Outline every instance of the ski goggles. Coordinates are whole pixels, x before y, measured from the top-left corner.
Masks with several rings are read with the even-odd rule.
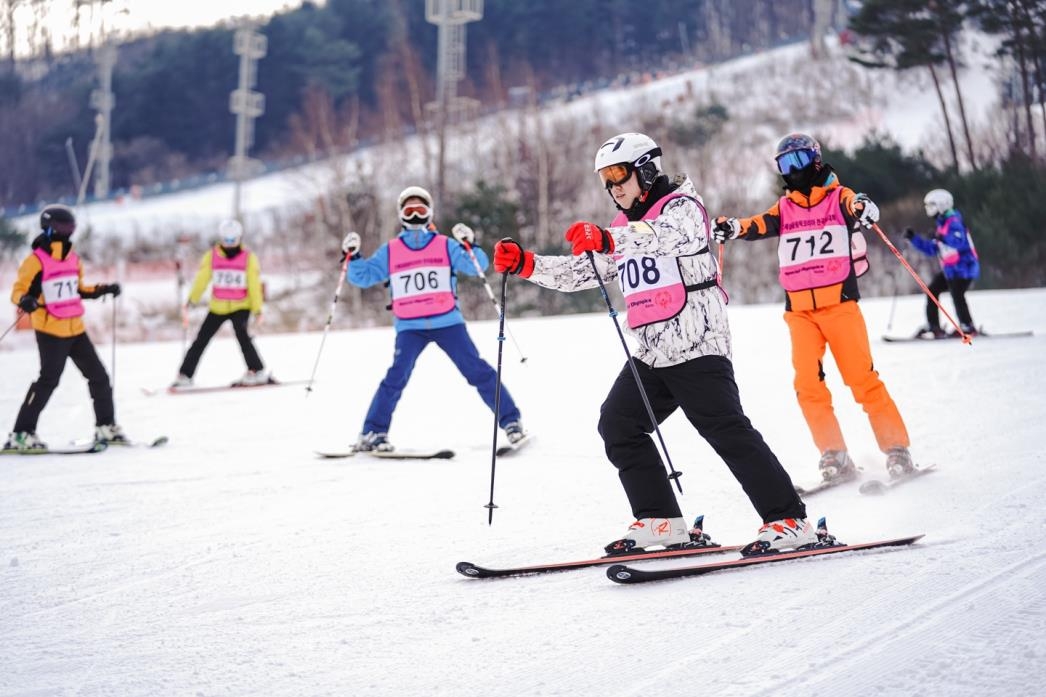
[[[401,210],[401,217],[407,219],[415,217],[426,218],[430,217],[430,207],[422,203],[407,203]]]
[[[788,152],[781,155],[776,158],[777,169],[780,174],[785,175],[793,171],[803,169],[812,163],[815,158],[815,154],[813,150],[807,149],[801,149]]]
[[[627,163],[620,163],[607,166],[599,169],[598,173],[605,187],[609,189],[613,186],[619,186],[624,184],[632,174],[633,168],[631,164]]]

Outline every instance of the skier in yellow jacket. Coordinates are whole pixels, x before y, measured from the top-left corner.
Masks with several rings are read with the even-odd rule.
[[[826,348],[830,348],[843,380],[867,415],[879,447],[886,455],[886,468],[893,479],[913,472],[908,433],[899,411],[874,367],[866,325],[858,304],[859,294],[857,278],[867,267],[864,238],[856,226],[869,227],[879,219],[878,207],[866,196],[843,186],[830,165],[822,162],[819,142],[807,135],[793,132],[781,140],[774,158],[787,192],[766,212],[749,218],[716,218],[712,237],[721,242],[739,237],[750,240],[778,237],[779,281],[786,291],[785,319],[791,335],[794,385],[800,406],[821,456],[819,467],[825,482],[853,479],[857,474],[832,406],[832,397],[824,381],[823,359]]]
[[[36,435],[38,419],[59,381],[67,359],[71,359],[86,379],[93,404],[96,424],[95,437],[97,441],[118,444],[129,442],[115,421],[112,390],[109,376],[86,332],[82,317],[84,310],[82,299],[91,299],[109,295],[118,296],[121,291],[119,284],[84,285],[82,262],[72,248],[71,236],[75,232],[76,220],[72,210],[62,204],[45,206],[40,217],[41,233],[31,242],[32,252],[21,262],[11,294],[11,301],[30,316],[40,354],[40,375],[30,386],[3,450],[24,453],[44,453],[48,448]]]
[[[246,363],[247,371],[234,385],[249,386],[274,382],[265,368],[248,331],[248,322],[252,314],[257,316],[256,322],[260,322],[263,308],[263,296],[260,278],[260,264],[256,255],[242,245],[243,227],[237,220],[225,220],[219,227],[219,243],[203,255],[186,304],[186,309],[200,301],[207,287],[211,286],[209,312],[185,356],[172,388],[190,387],[199,361],[208,344],[223,323],[227,320],[231,322]]]

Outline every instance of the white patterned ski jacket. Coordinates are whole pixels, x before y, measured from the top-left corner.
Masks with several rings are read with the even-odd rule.
[[[696,285],[717,277],[718,269],[716,259],[709,246],[707,213],[692,182],[684,176],[672,192],[692,198],[675,198],[667,203],[659,216],[651,220],[631,223],[625,226],[607,228],[615,242],[615,254],[624,255],[677,257],[684,285]],[[625,330],[640,342],[634,357],[653,368],[672,366],[705,355],[731,356],[731,340],[723,293],[717,285],[687,293],[686,305],[679,314],[669,320]],[[598,283],[588,256],[556,256],[534,255],[534,272],[528,280],[546,288],[567,292],[596,288]],[[593,256],[604,284],[617,280],[618,270],[612,256],[598,253]]]

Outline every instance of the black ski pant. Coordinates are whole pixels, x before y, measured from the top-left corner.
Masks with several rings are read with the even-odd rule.
[[[16,419],[14,431],[35,433],[40,415],[58,384],[68,357],[86,378],[93,403],[96,425],[115,424],[113,396],[108,374],[87,334],[83,333],[70,337],[59,337],[37,331],[36,338],[40,359],[40,375],[30,387]]]
[[[700,357],[674,366],[653,369],[639,361],[634,361],[659,425],[678,408],[724,461],[740,484],[764,523],[785,518],[806,518],[805,505],[799,497],[787,472],[743,412],[731,362],[726,357],[713,355]],[[652,437],[653,427],[627,363],[617,378],[601,408],[599,432],[604,441],[607,456],[619,471],[619,476],[636,518],[674,518],[682,515],[664,464]],[[681,460],[669,443],[669,454],[675,454],[674,464],[678,466]]]
[[[248,369],[255,372],[263,370],[264,366],[248,332],[248,323],[250,316],[250,311],[245,309],[233,312],[225,315],[209,312],[204,320],[196,337],[188,350],[178,373],[191,378],[194,374],[198,364],[208,344],[223,323],[227,320],[231,322],[246,363]]]
[[[947,279],[943,272],[939,271],[931,281],[928,287],[934,298],[938,298],[944,290],[949,290],[960,324],[973,328],[973,321],[965,297],[965,293],[972,284],[973,279],[959,278]],[[936,303],[931,299],[927,297],[926,308],[926,316],[928,324],[931,328],[940,328],[939,310]]]

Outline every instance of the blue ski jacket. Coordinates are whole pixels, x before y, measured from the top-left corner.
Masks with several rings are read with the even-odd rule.
[[[388,243],[383,243],[369,258],[354,257],[350,259],[346,276],[347,281],[361,288],[366,288],[390,280]],[[459,307],[456,303],[454,310],[434,317],[409,319],[394,318],[395,331],[436,329],[464,323],[464,318]],[[455,239],[448,239],[448,251],[452,269],[451,280],[452,288],[456,296],[457,274],[479,276],[466,248]],[[403,229],[397,237],[412,249],[420,249],[426,246],[439,232],[435,230],[413,230]],[[489,258],[485,252],[476,245],[472,248],[481,269],[486,270],[489,264]]]
[[[937,227],[933,238],[927,238],[917,235],[911,239],[912,245],[921,252],[929,256],[936,256],[940,259],[942,270],[946,279],[976,279],[979,275],[979,260],[970,233],[963,221],[961,213],[954,208],[936,216]]]

